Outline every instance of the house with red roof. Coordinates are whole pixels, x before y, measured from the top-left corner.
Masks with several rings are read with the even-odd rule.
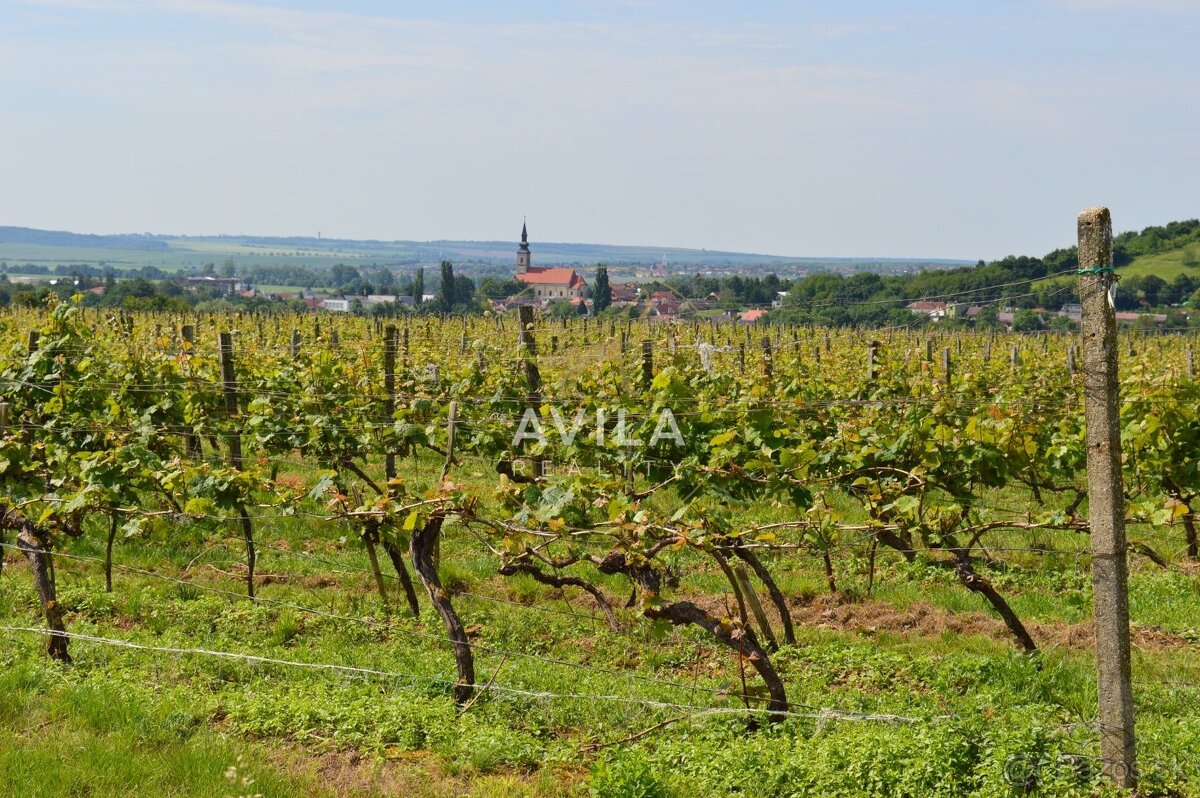
[[[680,298],[674,292],[667,290],[659,290],[652,293],[649,302],[649,310],[652,315],[667,316],[673,316],[679,313],[681,302]]]
[[[639,296],[639,285],[633,281],[621,284],[613,284],[611,287],[611,293],[612,303],[615,305],[619,303],[633,303],[637,301]]]
[[[768,311],[764,309],[751,309],[739,313],[738,322],[741,324],[756,324],[766,315]]]

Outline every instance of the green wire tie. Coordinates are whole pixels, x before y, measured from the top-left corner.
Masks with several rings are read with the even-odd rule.
[[[1114,273],[1115,271],[1115,266],[1104,266],[1102,267],[1095,267],[1084,269],[1077,269],[1076,273],[1080,275]]]

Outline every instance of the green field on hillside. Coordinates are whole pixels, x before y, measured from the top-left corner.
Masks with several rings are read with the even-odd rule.
[[[1141,256],[1128,265],[1120,268],[1119,273],[1126,276],[1145,276],[1154,275],[1168,282],[1180,274],[1187,274],[1194,278],[1200,278],[1200,244],[1192,244],[1185,247],[1166,252]],[[1197,261],[1196,265],[1185,265],[1184,261],[1188,259],[1191,254]]]

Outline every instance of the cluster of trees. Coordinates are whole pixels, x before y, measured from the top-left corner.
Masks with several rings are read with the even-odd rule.
[[[9,282],[6,276],[0,274],[0,307],[15,306],[33,307],[43,305],[52,294],[64,300],[77,293],[84,293],[83,304],[90,307],[117,307],[129,310],[177,311],[195,307],[213,306],[219,307],[228,301],[219,289],[205,286],[194,289],[185,287],[177,281],[155,280],[139,277],[117,281],[110,275],[102,281],[88,277],[36,284],[18,284]],[[88,290],[103,285],[103,293],[93,293]]]
[[[1014,308],[1015,329],[1044,329],[1067,321],[1031,312],[1035,307],[1056,310],[1065,304],[1078,302],[1076,281],[1069,276],[1032,283],[1077,269],[1077,248],[1056,249],[1043,257],[1013,256],[990,262],[981,261],[973,267],[924,271],[914,275],[855,274],[847,278],[837,274],[817,274],[794,282],[775,319],[790,322],[869,326],[912,323],[912,315],[904,306],[913,301],[928,298],[945,298],[960,303],[988,305],[974,323],[979,327],[995,323],[995,304]],[[1200,302],[1200,277],[1183,274],[1169,282],[1155,276],[1129,276],[1118,282],[1116,308],[1129,311]],[[1135,257],[1186,247],[1194,241],[1200,254],[1200,220],[1189,220],[1118,235],[1114,242],[1114,260],[1117,266],[1129,263]]]
[[[774,301],[779,291],[788,291],[793,283],[772,273],[761,277],[750,277],[738,275],[715,277],[699,275],[683,275],[669,278],[664,281],[665,285],[680,296],[689,299],[712,299],[726,306],[735,307],[750,305],[767,305]]]
[[[472,279],[463,275],[455,275],[452,262],[448,260],[442,260],[440,266],[439,282],[436,290],[434,302],[436,312],[442,313],[463,312],[473,312],[479,310],[480,305],[476,300],[474,283]]]
[[[1139,232],[1131,231],[1117,235],[1114,239],[1114,259],[1117,265],[1123,265],[1142,255],[1149,255],[1186,247],[1190,244],[1200,244],[1200,220],[1189,220],[1172,222],[1165,225],[1148,227]]]
[[[1154,275],[1124,277],[1118,282],[1115,300],[1115,305],[1118,310],[1139,310],[1144,308],[1177,305],[1187,302],[1194,306],[1200,297],[1197,292],[1200,287],[1200,275],[1194,278],[1186,273],[1177,275],[1170,283]]]
[[[0,261],[0,274],[10,273],[14,274],[37,275],[78,278],[84,277],[104,279],[111,276],[136,277],[153,280],[166,279],[173,275],[157,267],[148,265],[133,269],[118,270],[102,261],[97,265],[83,263],[49,266],[30,263],[10,263],[6,261]]]

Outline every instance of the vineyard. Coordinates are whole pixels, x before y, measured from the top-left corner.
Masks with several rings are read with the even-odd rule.
[[[351,316],[181,315],[100,312],[65,303],[0,316],[0,548],[1,780],[12,794],[114,794],[134,782],[167,794],[666,795],[1092,795],[1108,789],[1099,778],[1080,336],[941,332],[914,324],[866,331],[534,317],[416,318],[389,323]],[[1139,762],[1144,794],[1200,794],[1200,765],[1185,753],[1200,742],[1196,501],[1200,493],[1200,397],[1190,333],[1122,333],[1119,356]],[[166,790],[183,771],[193,793]]]

